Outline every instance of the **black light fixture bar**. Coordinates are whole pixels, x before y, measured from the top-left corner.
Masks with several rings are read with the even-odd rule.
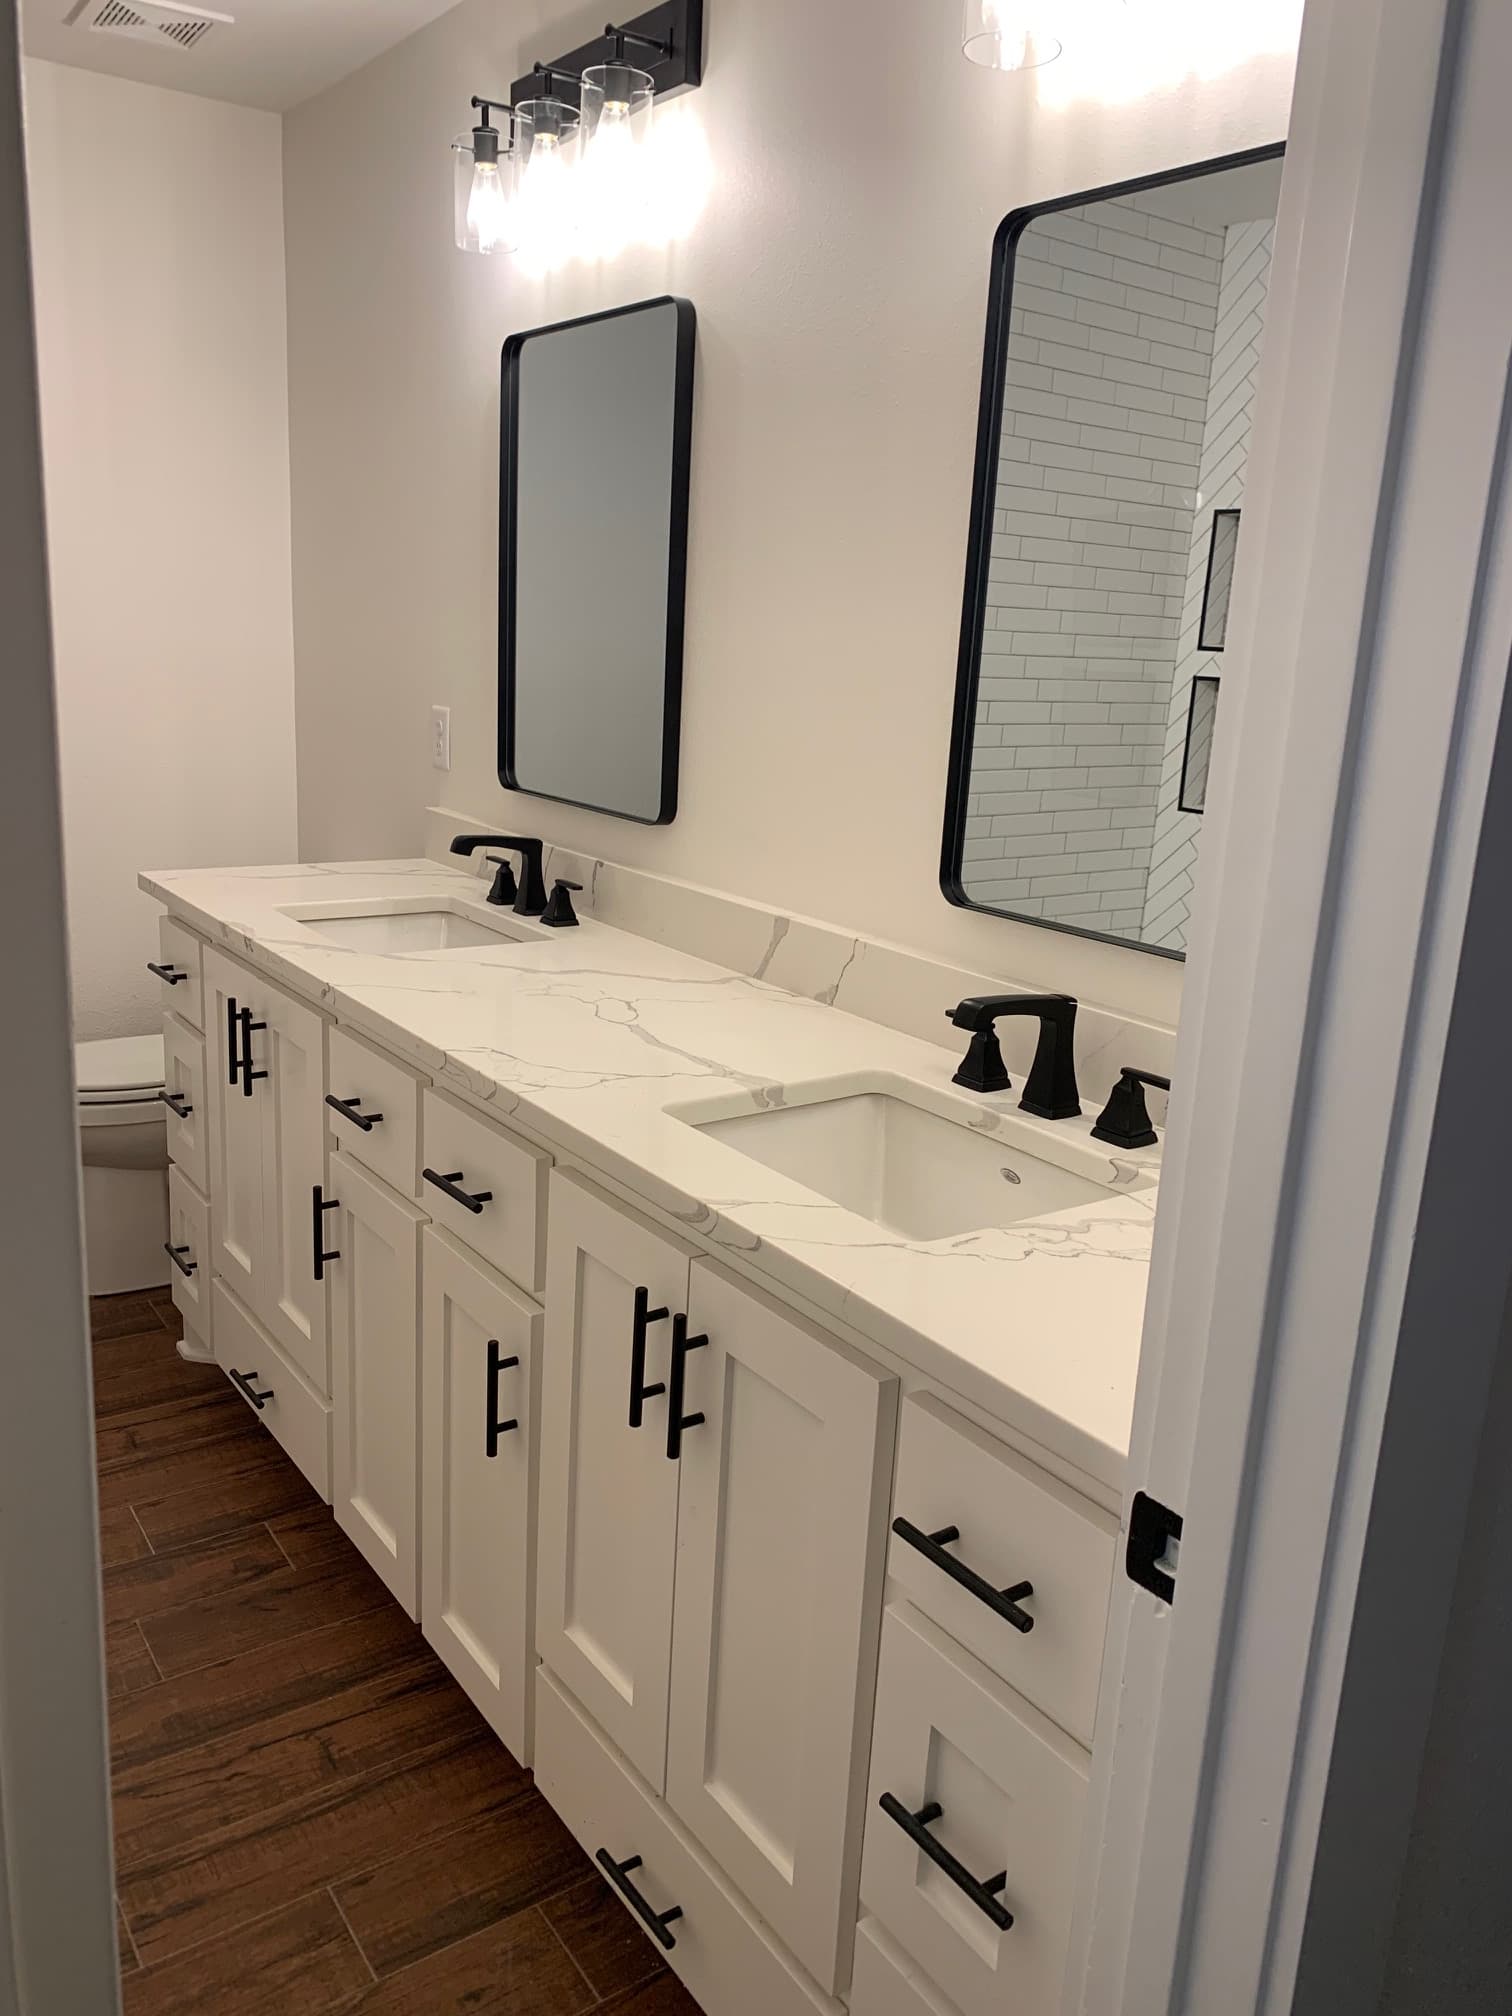
[[[623,61],[629,52],[652,77],[657,101],[697,87],[702,80],[704,0],[666,0],[627,21],[607,24],[604,34],[546,63],[537,63],[529,74],[515,80],[509,94],[513,106],[546,94],[577,107],[581,74],[587,67]],[[543,93],[543,78],[548,80],[549,89]]]

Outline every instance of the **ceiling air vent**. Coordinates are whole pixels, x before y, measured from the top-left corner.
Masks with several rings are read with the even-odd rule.
[[[68,25],[138,41],[160,43],[166,39],[182,49],[194,48],[216,25],[232,25],[234,17],[195,6],[175,4],[175,0],[81,0],[65,18]]]

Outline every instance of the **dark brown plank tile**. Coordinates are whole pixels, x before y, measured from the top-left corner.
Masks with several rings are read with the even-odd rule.
[[[701,2008],[674,1973],[664,1972],[637,1987],[600,2005],[594,2016],[702,2016]]]
[[[89,1313],[91,1338],[97,1342],[163,1327],[159,1313],[154,1304],[157,1291],[148,1290],[115,1296],[91,1298]]]
[[[402,1855],[365,1876],[335,1886],[335,1894],[354,1936],[377,1975],[384,1976],[410,1965],[433,1952],[582,1881],[591,1865],[542,1796],[531,1786],[514,1804],[426,1848]]]
[[[372,1979],[328,1892],[322,1891],[248,1926],[228,1939],[210,1942],[166,1966],[153,1968],[124,1983],[124,2016],[319,2016],[350,2003]]]
[[[284,1459],[190,1488],[151,1502],[131,1501],[153,1548],[164,1550],[206,1540],[245,1526],[320,1503],[317,1495],[293,1464]]]
[[[118,1963],[123,1977],[138,1969],[138,1963],[124,1920],[117,1906],[116,1918],[118,1949]]]
[[[154,1311],[176,1340],[184,1335],[184,1324],[182,1315],[172,1298],[171,1284],[161,1290],[153,1291],[149,1298]]]
[[[565,1951],[536,1913],[528,1912],[506,1920],[436,1954],[368,1989],[343,2011],[343,2016],[573,2016],[595,2006],[595,1998]]]
[[[216,1939],[327,1884],[381,1863],[401,1844],[416,1848],[511,1802],[520,1792],[523,1774],[490,1735],[380,1771],[310,1806],[244,1824],[186,1855],[166,1858],[123,1875],[119,1893],[143,1964],[149,1968],[208,1939]],[[420,2005],[432,2016],[445,2004]]]
[[[277,1555],[277,1564],[266,1573],[253,1575],[242,1585],[142,1620],[143,1633],[165,1677],[184,1673],[385,1605],[390,1599],[378,1579],[357,1554],[302,1570],[288,1567],[266,1527],[244,1537],[247,1547]]]
[[[161,1325],[155,1325],[149,1333],[126,1335],[117,1340],[97,1343],[93,1358],[95,1414],[99,1420],[224,1388],[224,1374],[216,1367],[188,1363],[179,1357],[171,1337]]]
[[[351,1543],[337,1524],[331,1509],[319,1502],[303,1511],[279,1516],[269,1521],[270,1528],[294,1565],[303,1566],[340,1557],[351,1551]]]
[[[264,1526],[253,1526],[225,1538],[171,1552],[148,1555],[107,1568],[103,1578],[105,1616],[110,1623],[130,1618],[145,1619],[239,1589],[288,1570],[284,1556]]]
[[[99,1475],[100,1502],[104,1505],[129,1503],[141,1510],[169,1498],[192,1492],[202,1495],[206,1486],[226,1483],[250,1474],[283,1473],[293,1468],[278,1443],[258,1425],[248,1408],[238,1402],[215,1436],[112,1464]]]
[[[102,1563],[108,1569],[139,1560],[150,1554],[151,1550],[128,1504],[102,1508],[100,1516],[100,1535]]]
[[[435,1662],[413,1624],[390,1603],[295,1637],[257,1646],[225,1662],[162,1682],[148,1695],[121,1704],[111,1715],[111,1749],[116,1770],[131,1770],[240,1732],[259,1733],[284,1727],[324,1699],[395,1663]]]
[[[192,1847],[235,1826],[313,1802],[401,1759],[453,1743],[479,1731],[476,1711],[442,1668],[417,1659],[406,1665],[392,1666],[286,1720],[294,1726],[236,1733],[168,1760],[159,1759],[115,1777],[113,1812],[118,1869],[124,1870]]]
[[[156,1686],[161,1677],[136,1621],[130,1620],[105,1627],[105,1657],[108,1695],[112,1703]]]
[[[542,1911],[556,1935],[560,1937],[597,1994],[607,1999],[662,1971],[664,1965],[659,1953],[600,1876],[596,1876],[542,1905]]]
[[[131,1412],[111,1415],[97,1433],[97,1464],[101,1471],[117,1464],[190,1446],[226,1434],[232,1423],[253,1433],[259,1432],[244,1404],[223,1380],[217,1387]]]

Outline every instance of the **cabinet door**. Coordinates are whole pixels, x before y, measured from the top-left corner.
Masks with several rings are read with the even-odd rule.
[[[339,1256],[328,1262],[332,1343],[333,1453],[333,1508],[340,1525],[411,1616],[418,1619],[418,1448],[420,1429],[418,1326],[418,1241],[423,1216],[343,1157],[333,1156],[332,1192],[339,1206],[326,1216],[328,1250]]]
[[[541,1310],[429,1226],[422,1235],[422,1610],[425,1635],[497,1734],[521,1763],[530,1762],[534,1529],[531,1475],[534,1434],[534,1386],[540,1346]]]
[[[684,1417],[703,1417],[683,1432],[667,1788],[670,1805],[823,1988],[834,1989],[854,1929],[864,1771],[879,1624],[897,1382],[703,1260],[691,1267],[689,1332],[708,1339],[687,1358]]]
[[[558,1174],[551,1179],[540,1471],[537,1632],[539,1654],[656,1791],[664,1782],[679,1466],[666,1457],[666,1395],[671,1315],[644,1324],[644,1386],[657,1389],[642,1402],[640,1427],[629,1425],[638,1289],[647,1308],[681,1314],[685,1305],[689,1252],[572,1179]]]
[[[330,1393],[325,1292],[315,1278],[312,1206],[314,1187],[323,1183],[325,1163],[325,1025],[319,1013],[265,982],[254,997],[255,1019],[267,1025],[250,1036],[253,1065],[268,1075],[252,1085],[263,1128],[263,1272],[258,1310],[273,1336],[321,1394]]]
[[[207,1104],[209,1109],[210,1193],[215,1270],[250,1308],[257,1309],[261,1299],[264,1193],[262,1164],[263,1114],[255,1096],[245,1096],[231,1063],[239,1053],[238,1010],[251,1004],[259,983],[253,973],[212,948],[204,958],[207,1029]]]

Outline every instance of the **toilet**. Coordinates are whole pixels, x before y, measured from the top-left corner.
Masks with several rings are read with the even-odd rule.
[[[168,1237],[166,1115],[161,1096],[165,1082],[164,1044],[161,1032],[148,1035],[98,1040],[75,1045],[76,1094],[83,1177],[88,1292],[92,1295],[121,1293],[164,1284],[170,1267],[164,1250]]]

